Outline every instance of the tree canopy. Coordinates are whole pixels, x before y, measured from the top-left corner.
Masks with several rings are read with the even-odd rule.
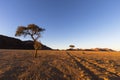
[[[25,38],[27,35],[30,35],[33,40],[35,41],[39,38],[41,37],[41,32],[45,31],[46,30],[34,24],[29,24],[27,27],[23,26],[18,26],[15,36],[22,36],[22,34]]]
[[[73,45],[69,45],[69,46],[72,50],[75,46]]]

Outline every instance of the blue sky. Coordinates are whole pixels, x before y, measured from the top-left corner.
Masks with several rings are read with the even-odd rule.
[[[33,23],[37,25],[46,29],[46,31],[42,33],[42,38],[40,38],[41,42],[46,45],[53,48],[57,49],[64,49],[69,48],[69,44],[73,44],[77,47],[75,48],[94,48],[99,47],[106,48],[111,48],[116,50],[120,50],[120,0],[0,0],[0,34],[6,35],[8,36],[15,37],[14,35],[17,28],[17,27],[21,25],[26,26],[29,24]],[[16,37],[23,40],[27,40],[31,38],[25,37],[27,38],[21,37]]]

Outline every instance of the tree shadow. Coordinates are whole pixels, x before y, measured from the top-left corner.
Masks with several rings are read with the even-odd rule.
[[[120,80],[120,77],[110,77],[110,80]]]
[[[1,75],[0,80],[18,80],[18,75],[24,71],[25,71],[25,68],[21,67],[12,67],[12,68]]]

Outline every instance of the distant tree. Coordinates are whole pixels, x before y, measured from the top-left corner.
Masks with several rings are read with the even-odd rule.
[[[76,46],[73,45],[69,45],[70,49],[72,49]]]
[[[15,36],[22,36],[26,37],[28,35],[31,37],[34,43],[34,45],[33,45],[35,50],[35,54],[34,56],[36,59],[37,55],[37,50],[41,48],[41,46],[42,46],[40,42],[38,42],[38,40],[41,36],[41,32],[45,31],[46,30],[34,24],[29,24],[27,27],[23,26],[18,26]]]

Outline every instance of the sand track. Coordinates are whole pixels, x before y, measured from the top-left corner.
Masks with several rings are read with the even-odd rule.
[[[106,67],[102,66],[93,59],[92,61],[92,59],[88,59],[84,57],[83,59],[83,57],[79,57],[74,54],[70,53],[67,52],[67,53],[76,63],[79,67],[87,73],[88,73],[89,77],[90,75],[90,80],[120,80],[120,76],[117,72],[113,72],[107,69]],[[115,70],[113,66],[111,69],[111,70]]]

